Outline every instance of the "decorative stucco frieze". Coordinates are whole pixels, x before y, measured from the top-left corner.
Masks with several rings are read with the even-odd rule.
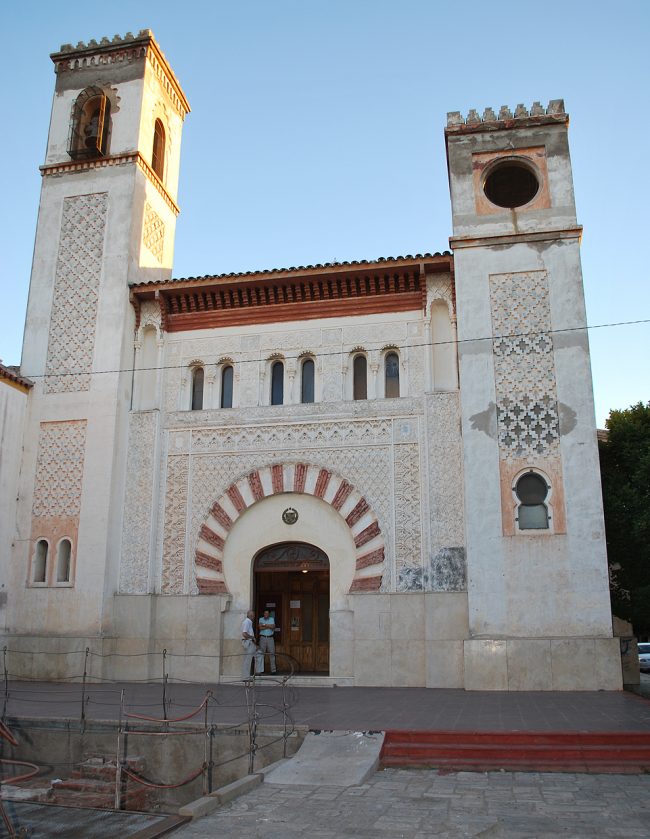
[[[394,447],[394,493],[396,570],[398,579],[403,568],[422,568],[422,519],[420,506],[421,490],[420,461],[419,444],[404,444]]]
[[[150,547],[153,516],[153,497],[156,475],[155,453],[156,449],[155,442],[157,418],[157,411],[131,413],[129,424],[129,443],[126,476],[126,485],[119,588],[121,593],[137,594],[148,593],[150,586]]]
[[[500,459],[505,460],[553,455],[559,451],[559,418],[557,402],[549,296],[547,275],[545,271],[490,275],[490,299],[494,336],[493,345],[497,408],[498,436]]]
[[[143,244],[150,252],[155,257],[158,262],[162,264],[163,260],[165,232],[165,225],[163,221],[160,217],[150,205],[146,202],[144,211],[143,234]]]
[[[33,500],[32,513],[34,517],[53,517],[78,518],[80,512],[86,437],[86,420],[74,420],[62,422],[41,422],[37,459],[36,476]]]
[[[99,287],[101,278],[108,196],[106,192],[65,198],[63,202],[61,228],[55,273],[46,365],[45,391],[49,393],[87,391],[90,386],[95,337]]]
[[[429,550],[432,555],[444,547],[465,545],[464,520],[463,473],[462,441],[459,433],[460,423],[459,394],[450,392],[431,394],[425,398],[426,411],[425,417],[427,444],[426,454],[428,485]]]
[[[189,468],[189,457],[185,455],[168,455],[167,466],[163,536],[163,559],[161,591],[165,594],[182,594],[184,590],[185,568],[185,540],[186,536]]]

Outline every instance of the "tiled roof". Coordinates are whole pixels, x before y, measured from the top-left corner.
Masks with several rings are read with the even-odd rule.
[[[240,278],[294,272],[333,268],[338,268],[346,266],[374,266],[389,263],[445,257],[451,257],[451,251],[442,251],[444,252],[429,253],[391,257],[383,257],[373,260],[358,260],[321,263],[310,265],[268,269],[254,271],[236,272],[185,277],[177,277],[165,282],[186,282],[210,280],[222,280],[232,278]],[[149,282],[137,282],[130,284],[141,286],[161,284],[161,281],[153,280]]]
[[[0,379],[4,379],[18,385],[27,388],[33,387],[33,382],[30,380],[20,375],[18,367],[10,366],[6,366],[0,363]]]

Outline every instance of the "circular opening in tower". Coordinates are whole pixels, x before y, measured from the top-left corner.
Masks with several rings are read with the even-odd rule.
[[[533,169],[523,161],[513,160],[509,160],[498,163],[492,168],[487,175],[484,182],[484,191],[487,198],[497,206],[510,209],[524,206],[534,199],[538,192],[540,187],[539,179]]]

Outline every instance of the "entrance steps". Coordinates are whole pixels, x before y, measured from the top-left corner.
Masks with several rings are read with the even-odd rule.
[[[113,809],[115,805],[116,769],[115,757],[92,757],[80,764],[67,779],[43,780],[31,780],[11,786],[3,786],[5,797],[26,800],[43,801],[52,804],[98,809]],[[156,803],[155,791],[150,788],[137,784],[123,775],[121,799],[122,809],[134,811],[151,811]],[[138,774],[143,773],[146,764],[141,757],[128,757],[125,762],[126,768]]]
[[[440,731],[407,731],[387,730],[379,763],[384,767],[433,767],[453,771],[492,771],[496,770],[591,773],[644,773],[650,771],[650,732],[462,732]]]

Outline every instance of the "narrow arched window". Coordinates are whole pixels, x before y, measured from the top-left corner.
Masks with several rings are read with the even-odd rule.
[[[390,398],[399,397],[400,393],[399,380],[399,358],[396,352],[389,352],[385,357],[384,363],[385,373],[385,397]]]
[[[315,394],[315,365],[312,359],[308,358],[303,360],[301,367],[301,403],[313,403]]]
[[[284,364],[280,361],[276,361],[272,364],[271,371],[271,405],[283,405],[284,383]]]
[[[518,510],[518,524],[520,530],[549,529],[549,516],[546,502],[548,494],[550,488],[542,476],[532,471],[521,476],[517,481],[515,487],[515,493],[519,503]]]
[[[233,402],[233,368],[231,365],[222,366],[221,377],[221,382],[220,405],[221,408],[232,408]]]
[[[163,181],[165,153],[165,133],[163,125],[160,119],[156,119],[154,129],[154,134],[152,156],[152,168],[161,181]]]
[[[203,367],[194,367],[192,374],[191,409],[192,410],[203,410],[204,372]]]
[[[36,544],[36,548],[34,557],[33,576],[33,583],[42,583],[46,582],[47,576],[47,563],[49,546],[47,540],[41,539]]]
[[[56,579],[58,583],[70,582],[71,562],[71,542],[66,538],[59,543],[57,553],[57,568]]]
[[[354,357],[353,364],[353,400],[363,400],[367,399],[367,358],[363,355],[359,354]]]

